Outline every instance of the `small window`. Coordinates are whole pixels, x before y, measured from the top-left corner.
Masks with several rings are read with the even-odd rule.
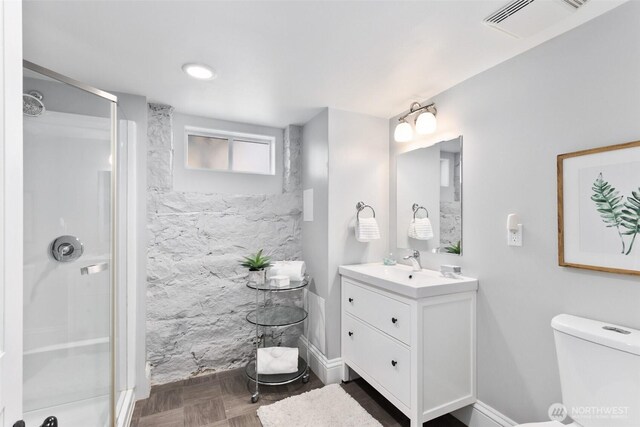
[[[186,147],[186,168],[270,175],[275,175],[275,166],[274,155],[275,139],[269,136],[244,134],[210,130],[197,130],[187,128],[185,133],[187,142]]]

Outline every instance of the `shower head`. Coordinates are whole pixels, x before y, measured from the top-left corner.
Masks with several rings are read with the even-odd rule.
[[[37,117],[43,114],[45,110],[45,107],[42,101],[43,97],[41,93],[34,90],[27,93],[23,94],[23,114],[27,116],[33,117]]]

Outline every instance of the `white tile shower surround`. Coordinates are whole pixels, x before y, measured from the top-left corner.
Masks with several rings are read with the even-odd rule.
[[[300,130],[291,126],[285,133],[285,165],[284,188],[282,194],[247,196],[172,191],[172,131],[182,132],[172,128],[172,106],[150,104],[148,122],[148,241],[147,339],[148,359],[152,366],[152,383],[157,384],[183,379],[208,370],[225,370],[242,366],[250,357],[255,329],[244,320],[247,312],[254,308],[255,295],[245,286],[246,271],[239,266],[238,259],[252,251],[263,248],[276,259],[299,259],[301,255],[301,219],[302,207],[300,183]]]

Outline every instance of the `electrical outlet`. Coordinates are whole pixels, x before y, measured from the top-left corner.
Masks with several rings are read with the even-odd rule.
[[[512,246],[521,247],[523,244],[523,227],[522,223],[517,225],[517,230],[508,230],[508,246]]]

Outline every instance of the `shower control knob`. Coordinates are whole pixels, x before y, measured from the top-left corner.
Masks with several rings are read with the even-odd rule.
[[[348,334],[349,336],[353,336],[353,332],[349,331]]]
[[[391,362],[392,366],[396,367],[395,366],[397,365],[397,361],[393,360]]]
[[[51,243],[50,250],[51,255],[57,262],[69,262],[74,261],[82,255],[84,249],[81,241],[76,236],[65,235],[57,238]]]
[[[392,316],[391,320],[393,324],[396,324],[398,320],[397,318],[393,317]]]
[[[351,303],[354,301],[353,298],[348,298],[348,301]]]

